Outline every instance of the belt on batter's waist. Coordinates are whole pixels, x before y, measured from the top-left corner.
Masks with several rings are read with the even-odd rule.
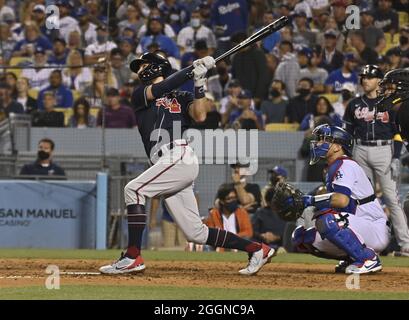
[[[162,157],[163,154],[167,151],[169,151],[173,149],[174,147],[179,146],[186,146],[188,145],[188,141],[184,139],[178,139],[180,140],[175,140],[170,143],[165,145],[160,148],[157,154],[158,157]]]
[[[363,205],[370,202],[374,201],[376,199],[376,195],[374,194],[371,195],[365,198],[361,199],[355,199],[356,204],[359,205]]]
[[[367,141],[367,140],[356,139],[356,143],[357,145],[370,146],[383,146],[390,145],[392,144],[392,140],[371,140]]]

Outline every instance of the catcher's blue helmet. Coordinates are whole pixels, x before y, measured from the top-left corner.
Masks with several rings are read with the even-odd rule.
[[[341,145],[344,151],[347,156],[352,156],[353,142],[353,138],[348,132],[341,128],[336,126],[332,126],[327,124],[323,124],[315,128],[312,133],[313,135],[313,139],[310,144],[310,165],[317,163],[321,158],[325,158],[328,151],[332,142]]]

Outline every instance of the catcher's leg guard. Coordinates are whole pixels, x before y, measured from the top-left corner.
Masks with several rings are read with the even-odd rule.
[[[299,252],[308,253],[312,253],[311,250],[311,246],[315,240],[317,229],[314,227],[307,229],[306,230],[304,226],[298,226],[294,231],[292,235],[292,242]]]
[[[307,229],[303,226],[298,226],[294,231],[292,235],[292,239],[293,243],[299,252],[305,253],[309,253],[313,255],[321,258],[330,259],[339,259],[340,257],[325,253],[319,250],[313,246],[314,241],[315,243],[316,238],[317,228],[313,227]]]
[[[332,211],[328,211],[317,217],[316,222],[316,227],[322,238],[331,242],[346,253],[350,257],[355,261],[363,262],[369,259],[372,259],[377,255],[372,249],[368,248],[359,240],[357,236],[348,226],[348,222],[346,217],[340,219],[338,213]]]

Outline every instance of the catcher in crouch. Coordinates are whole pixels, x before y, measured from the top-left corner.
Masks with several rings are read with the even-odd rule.
[[[273,201],[283,219],[296,219],[301,215],[304,208],[314,206],[316,210],[314,215],[315,227],[307,229],[302,226],[297,227],[293,234],[293,242],[301,252],[309,253],[324,258],[341,260],[334,271],[350,274],[355,273],[362,274],[383,270],[378,254],[386,248],[390,239],[390,230],[386,215],[376,197],[372,186],[364,171],[355,161],[350,158],[353,145],[353,139],[351,135],[341,128],[325,124],[315,128],[313,132],[314,138],[310,145],[311,155],[310,165],[316,163],[321,157],[328,161],[328,172],[326,176],[326,186],[328,193],[317,196],[304,195],[289,184],[282,184],[277,188]]]

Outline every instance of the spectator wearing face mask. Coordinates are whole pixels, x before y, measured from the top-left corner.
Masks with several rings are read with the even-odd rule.
[[[307,62],[305,66],[300,70],[300,74],[302,78],[308,78],[312,80],[314,84],[313,92],[318,94],[325,92],[325,88],[324,84],[328,76],[328,72],[324,68],[318,67],[321,62],[321,53],[317,50],[313,50],[306,48],[311,51],[307,53]]]
[[[396,48],[399,48],[401,53],[402,61],[402,63],[405,68],[409,67],[409,25],[404,26],[406,27],[401,28],[399,40],[399,44],[401,44]]]
[[[181,52],[181,53],[194,51],[194,43],[199,39],[203,39],[207,42],[207,46],[209,49],[209,54],[212,55],[217,45],[215,36],[212,30],[206,26],[202,24],[202,19],[199,7],[192,12],[190,21],[190,25],[187,26],[181,29],[177,37],[177,44]]]
[[[293,98],[289,100],[289,105],[288,103],[287,110],[285,120],[286,123],[301,123],[305,116],[309,113],[314,113],[316,104],[318,97],[312,93],[313,85],[313,81],[308,78],[303,78],[299,80],[297,92],[299,94]]]
[[[240,206],[237,193],[232,183],[221,185],[218,190],[217,195],[218,208],[211,209],[208,217],[205,223],[208,227],[217,228],[231,232],[243,238],[250,239],[253,235],[253,230],[249,214],[246,209]],[[221,251],[220,248],[216,251]]]
[[[284,123],[288,101],[284,99],[285,89],[285,85],[282,81],[278,80],[273,80],[270,91],[269,99],[265,100],[261,103],[261,107],[260,109],[262,113],[264,122],[265,124],[274,123]]]
[[[352,84],[348,83],[346,83],[342,85],[341,95],[339,101],[338,101],[333,105],[334,109],[334,112],[340,116],[341,118],[344,116],[345,110],[348,104],[353,97],[354,99],[355,93],[355,88]]]
[[[85,64],[93,64],[98,62],[98,59],[106,57],[106,53],[117,47],[117,45],[113,42],[108,40],[109,35],[109,31],[108,26],[104,24],[100,24],[96,29],[97,33],[97,42],[91,44],[86,47],[85,52]]]
[[[264,130],[264,125],[261,112],[252,108],[252,93],[248,90],[243,90],[238,97],[239,98],[238,105],[238,109],[232,112],[229,120],[230,126],[236,129],[244,129],[248,130],[253,129]]]
[[[25,164],[20,171],[20,175],[43,175],[48,176],[52,175],[61,176],[65,176],[64,169],[52,161],[53,153],[55,147],[55,143],[50,139],[44,138],[39,141],[38,148],[37,159],[33,163]]]
[[[163,0],[158,7],[163,16],[165,21],[171,25],[173,29],[176,34],[180,31],[183,26],[186,25],[189,20],[189,13],[183,1],[175,0]]]

